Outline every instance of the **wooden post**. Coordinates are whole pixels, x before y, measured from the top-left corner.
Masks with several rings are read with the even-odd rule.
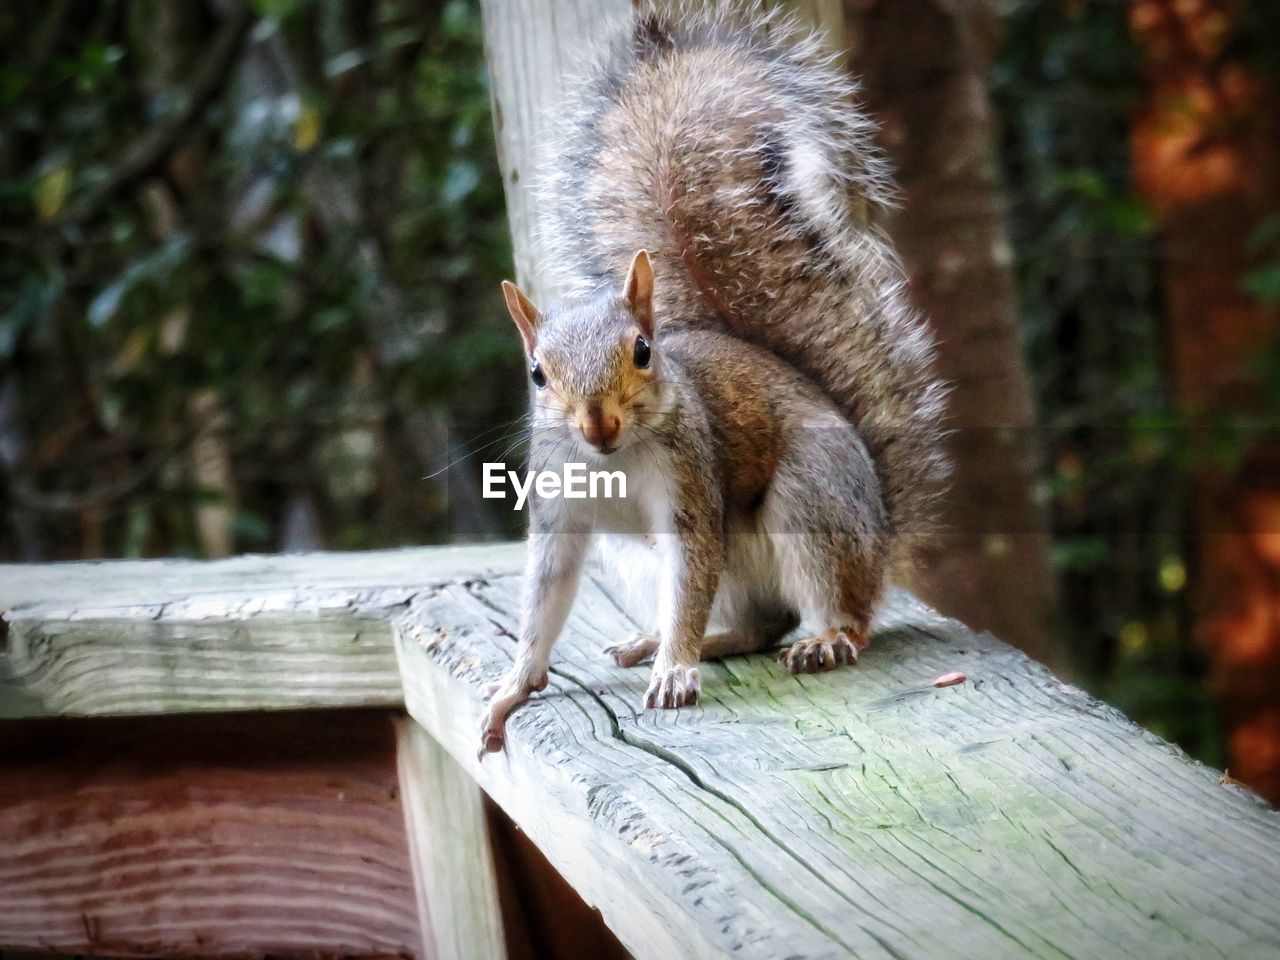
[[[557,293],[535,261],[533,251],[535,216],[531,194],[534,168],[542,145],[548,142],[558,104],[562,101],[566,79],[581,65],[587,52],[630,14],[631,0],[483,0],[482,4],[496,137],[506,196],[518,282],[538,304],[555,298]]]
[[[468,960],[472,958],[504,959],[506,954],[494,866],[480,789],[431,736],[412,720],[401,720],[397,730],[399,779],[425,955],[438,960]]]
[[[483,0],[482,4],[497,145],[504,184],[518,281],[536,303],[545,303],[559,295],[535,259],[533,242],[536,220],[531,188],[569,78],[582,69],[592,49],[624,26],[633,8],[632,0]],[[843,15],[839,0],[785,0],[771,5],[789,7],[821,28],[835,51],[843,45]]]

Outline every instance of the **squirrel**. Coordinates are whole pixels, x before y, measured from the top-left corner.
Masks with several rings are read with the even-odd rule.
[[[934,510],[949,473],[942,445],[945,386],[933,372],[934,341],[925,321],[907,303],[903,270],[873,218],[895,200],[887,162],[873,143],[874,125],[855,105],[855,85],[795,19],[732,0],[669,17],[646,5],[578,86],[538,191],[542,250],[567,298],[543,312],[514,284],[503,282],[504,299],[525,347],[534,388],[531,464],[544,469],[576,456],[623,471],[631,482],[626,502],[531,499],[528,557],[516,663],[490,691],[480,752],[501,750],[509,712],[546,685],[550,651],[568,615],[588,547],[595,539],[626,566],[625,581],[651,585],[657,598],[655,627],[608,651],[624,667],[655,658],[643,707],[677,708],[700,698],[699,661],[770,647],[803,623],[807,634],[778,657],[794,673],[855,663],[888,577],[907,571],[935,525]]]

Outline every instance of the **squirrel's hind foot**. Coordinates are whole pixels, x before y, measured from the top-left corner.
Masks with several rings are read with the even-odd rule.
[[[724,631],[705,634],[699,649],[699,660],[708,661],[732,655],[754,652],[770,644],[769,636]],[[661,639],[657,634],[637,632],[626,642],[606,647],[604,652],[610,655],[619,667],[633,667],[655,654],[659,648]],[[786,633],[791,627],[787,627],[779,635]]]
[[[632,667],[637,665],[657,651],[660,643],[660,637],[655,634],[636,632],[628,641],[610,646],[605,648],[605,653],[610,654],[618,667]]]
[[[832,670],[843,664],[857,665],[859,651],[866,648],[868,642],[863,631],[832,628],[819,635],[799,640],[781,650],[778,659],[792,674],[821,672]]]

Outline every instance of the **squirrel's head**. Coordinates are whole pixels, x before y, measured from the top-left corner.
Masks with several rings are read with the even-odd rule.
[[[517,286],[504,280],[503,291],[508,309],[523,339],[535,393],[535,424],[541,427],[565,427],[590,454],[610,454],[630,443],[636,432],[661,412],[661,392],[653,310],[653,269],[646,250],[636,253],[621,291],[581,300],[565,301],[541,312]]]

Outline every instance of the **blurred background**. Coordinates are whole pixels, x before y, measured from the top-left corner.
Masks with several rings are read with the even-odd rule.
[[[521,516],[479,497],[479,462],[518,457],[526,377],[497,283],[514,272],[491,114],[480,6],[465,0],[7,0],[0,20],[0,561],[24,561],[379,547],[520,536]],[[901,248],[916,298],[940,331],[943,373],[952,380],[957,478],[946,537],[917,585],[934,603],[1051,661],[1103,699],[1271,798],[1280,801],[1280,140],[1280,4],[1258,0],[971,0],[851,0],[822,4],[900,172],[905,203],[883,223]]]

